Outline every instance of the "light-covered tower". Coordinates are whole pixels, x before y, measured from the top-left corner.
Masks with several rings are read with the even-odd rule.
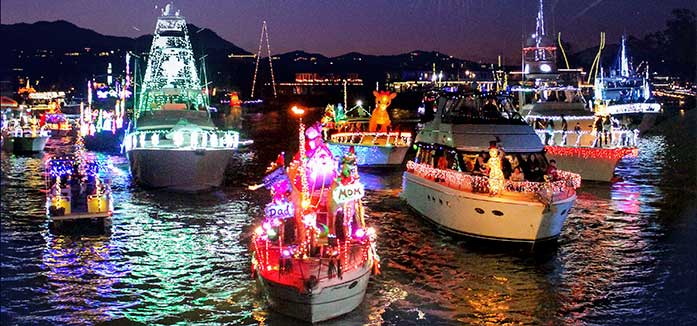
[[[543,0],[539,0],[539,4],[538,13],[536,19],[536,26],[535,31],[526,41],[523,50],[523,66],[522,68],[528,79],[532,78],[536,78],[536,75],[545,74],[555,74],[557,69],[556,62],[556,53],[557,47],[553,40],[548,37],[545,32],[544,9]]]
[[[184,103],[191,107],[207,106],[207,97],[204,93],[195,64],[192,47],[189,38],[185,18],[169,3],[162,11],[162,15],[158,18],[149,55],[140,95],[140,99],[137,110],[137,114],[146,110],[159,110],[162,104],[170,102],[177,103]]]

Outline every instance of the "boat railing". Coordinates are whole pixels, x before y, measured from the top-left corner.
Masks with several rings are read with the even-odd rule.
[[[556,170],[556,177],[554,180],[542,182],[526,181],[517,181],[505,180],[505,194],[526,193],[533,194],[539,198],[542,197],[543,201],[552,200],[560,200],[574,196],[576,188],[580,187],[581,181],[580,175],[566,171]],[[489,178],[486,176],[478,176],[452,170],[446,170],[434,168],[429,165],[409,161],[407,164],[407,172],[432,181],[436,181],[448,187],[456,190],[477,193],[489,193]]]
[[[331,135],[331,141],[337,143],[344,143],[360,145],[379,145],[384,146],[388,145],[393,146],[409,146],[411,143],[412,135],[408,132],[342,132]]]
[[[607,133],[591,130],[569,131],[557,130],[536,129],[535,132],[543,143],[549,145],[554,145],[582,147],[623,148],[636,147],[638,142],[639,133],[638,129],[630,130],[613,129]],[[606,138],[610,138],[609,142]]]
[[[360,241],[352,241],[346,244],[326,249],[335,251],[334,254],[318,256],[296,257],[290,253],[291,247],[281,247],[277,245],[270,245],[269,240],[257,239],[254,243],[256,264],[260,264],[259,271],[266,277],[285,283],[300,287],[306,287],[306,282],[311,279],[317,282],[338,277],[345,273],[365,265],[371,257],[370,240]]]
[[[136,149],[174,148],[189,149],[224,149],[228,148],[235,149],[242,145],[248,145],[253,142],[250,140],[241,140],[238,132],[234,131],[215,131],[193,130],[180,130],[176,131],[164,130],[150,130],[146,131],[137,131],[130,133],[124,138],[123,144],[125,151]],[[171,141],[165,142],[171,133]]]

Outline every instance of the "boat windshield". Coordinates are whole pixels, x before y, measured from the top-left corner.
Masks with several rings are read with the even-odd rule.
[[[441,119],[442,123],[463,124],[525,124],[517,110],[514,107],[509,99],[505,97],[484,97],[472,93],[468,94],[459,94],[452,96],[442,96],[436,101],[441,113]]]

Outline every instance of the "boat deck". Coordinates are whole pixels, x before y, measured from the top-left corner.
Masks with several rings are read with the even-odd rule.
[[[84,219],[103,218],[107,218],[111,216],[111,212],[88,213],[86,212],[79,212],[73,214],[58,216],[50,216],[52,221],[60,221],[71,220]]]

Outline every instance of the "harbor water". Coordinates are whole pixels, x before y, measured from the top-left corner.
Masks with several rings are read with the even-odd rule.
[[[402,171],[363,170],[360,175],[368,190],[365,203],[369,223],[377,229],[382,274],[372,277],[364,302],[352,313],[324,324],[333,325],[577,324],[600,325],[623,324],[697,324],[697,253],[697,148],[695,110],[667,118],[641,139],[639,158],[622,160],[618,169],[624,180],[613,184],[584,183],[556,246],[542,249],[529,246],[509,248],[471,241],[443,233],[414,214],[399,197]],[[245,116],[244,131],[256,143],[235,156],[226,173],[225,186],[215,192],[193,195],[144,190],[131,184],[127,161],[122,155],[97,153],[109,162],[116,208],[111,223],[70,223],[51,228],[45,216],[43,166],[47,155],[67,149],[69,138],[51,139],[45,153],[34,156],[2,155],[2,186],[0,244],[1,275],[0,279],[1,321],[3,325],[105,324],[112,325],[149,324],[182,324],[291,325],[299,323],[269,310],[251,273],[249,244],[253,226],[260,221],[268,195],[265,191],[249,191],[246,186],[260,182],[265,168],[281,150],[291,154],[297,145],[297,123],[278,112]]]

